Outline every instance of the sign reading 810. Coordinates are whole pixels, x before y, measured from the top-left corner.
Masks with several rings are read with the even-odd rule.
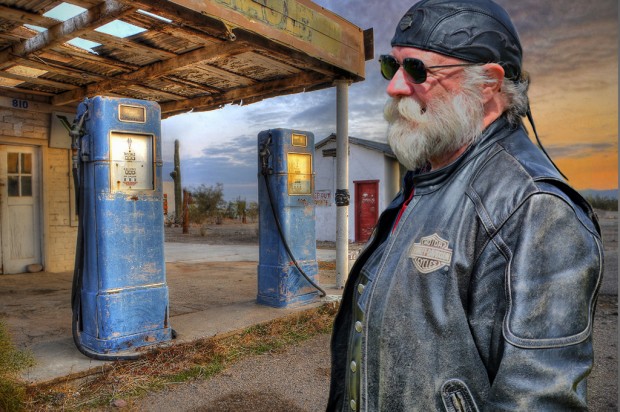
[[[28,109],[29,105],[28,100],[14,99],[12,101],[12,107],[22,109]]]

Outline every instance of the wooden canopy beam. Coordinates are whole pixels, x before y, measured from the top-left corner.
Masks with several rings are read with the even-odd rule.
[[[105,24],[135,10],[123,3],[112,0],[106,0],[106,1],[70,19],[50,27],[45,31],[27,40],[21,42],[6,50],[0,52],[0,65],[11,60],[13,55],[20,57],[26,57],[31,54],[67,41],[79,36],[89,30],[91,30],[93,25],[101,24]]]
[[[225,40],[229,40],[229,30],[221,21],[202,14],[191,7],[182,7],[168,0],[118,0],[128,6],[141,9],[168,19],[181,26],[185,25],[202,32],[209,36]]]
[[[165,102],[160,104],[163,113],[171,112],[176,113],[188,111],[194,108],[215,108],[222,105],[227,104],[246,99],[250,99],[274,91],[278,94],[286,94],[287,90],[304,88],[307,85],[313,84],[323,79],[327,80],[323,74],[311,72],[306,72],[298,75],[261,83],[245,87],[241,87],[227,91],[221,94],[206,96],[175,102]]]
[[[177,56],[177,54],[163,50],[150,47],[140,43],[123,38],[116,37],[112,35],[93,30],[86,33],[84,33],[81,37],[85,39],[99,43],[106,46],[110,46],[115,49],[121,50],[126,49],[136,49],[131,51],[133,52],[137,51],[142,56],[146,56],[156,61],[169,59]]]
[[[12,73],[5,71],[0,71],[0,77],[6,78],[14,80],[18,80],[24,82],[42,85],[52,87],[63,90],[67,90],[76,89],[78,86],[73,85],[40,78],[36,77],[25,76]]]
[[[51,27],[59,23],[59,21],[51,18],[45,17],[41,15],[22,10],[16,10],[16,9],[0,5],[0,14],[2,18],[16,23],[20,25],[24,24],[28,24],[37,26],[47,28]]]
[[[54,96],[52,100],[52,104],[57,105],[62,105],[81,100],[86,97],[105,92],[113,89],[118,86],[118,81],[131,82],[142,81],[161,76],[173,71],[216,56],[230,56],[251,50],[250,46],[243,43],[221,43],[199,49],[186,53],[175,58],[155,63],[130,73],[123,74],[104,81],[89,85],[76,90]]]

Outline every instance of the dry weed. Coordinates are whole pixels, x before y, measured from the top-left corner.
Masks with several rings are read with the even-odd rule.
[[[28,410],[40,411],[54,409],[75,410],[88,409],[109,404],[116,399],[125,399],[139,396],[174,383],[184,382],[193,379],[205,379],[221,371],[233,363],[247,356],[283,350],[286,346],[300,342],[318,334],[328,333],[331,329],[337,306],[334,302],[326,305],[283,318],[250,327],[244,331],[156,349],[146,354],[139,360],[113,362],[99,374],[77,381],[67,381],[45,386],[37,386],[29,388]]]

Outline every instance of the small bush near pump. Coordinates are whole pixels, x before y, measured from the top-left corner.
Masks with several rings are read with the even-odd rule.
[[[17,378],[18,372],[34,364],[34,359],[30,353],[17,350],[12,343],[11,337],[5,324],[0,320],[0,411],[5,411],[9,412],[22,410],[24,407],[24,401],[26,393],[25,385]]]

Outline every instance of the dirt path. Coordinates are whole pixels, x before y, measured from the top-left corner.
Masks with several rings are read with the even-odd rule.
[[[290,347],[282,353],[271,353],[246,359],[228,368],[222,373],[206,381],[199,381],[183,384],[149,396],[138,402],[133,403],[130,407],[135,410],[146,411],[197,411],[222,412],[226,411],[245,412],[312,412],[325,410],[329,384],[329,358],[328,353],[329,335],[319,335],[297,346]]]
[[[307,412],[324,411],[329,387],[329,335],[321,335],[283,352],[262,355],[243,360],[210,379],[171,386],[161,392],[152,394],[129,405],[132,410],[149,411],[197,411],[222,412],[226,411],[245,412]],[[590,411],[617,411],[617,306],[614,298],[602,297],[599,303],[595,324],[595,366],[588,383]]]

